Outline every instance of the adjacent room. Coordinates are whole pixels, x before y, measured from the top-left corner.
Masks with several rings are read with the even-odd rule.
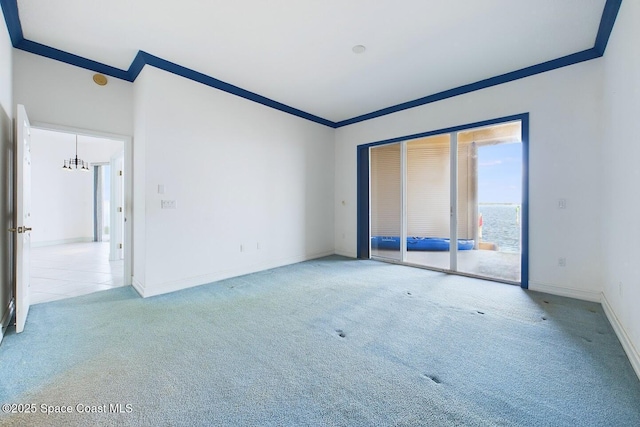
[[[0,235],[0,420],[2,426],[130,425],[239,426],[417,426],[640,425],[640,296],[639,197],[631,188],[637,179],[640,125],[640,1],[632,0],[574,0],[425,2],[417,0],[274,2],[112,0],[108,2],[0,0],[0,219],[5,229]]]
[[[123,171],[124,142],[43,129],[31,128],[31,191],[32,200],[31,215],[32,219],[30,272],[31,280],[31,304],[37,304],[113,288],[124,284],[123,244],[124,240],[123,203],[123,177],[119,171]]]

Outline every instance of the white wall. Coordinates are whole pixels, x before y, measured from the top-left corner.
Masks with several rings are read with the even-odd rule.
[[[31,122],[46,123],[122,135],[133,135],[133,118],[132,105],[133,87],[131,83],[110,77],[106,86],[97,86],[92,79],[94,72],[15,49],[14,56],[14,101],[25,106]]]
[[[94,234],[93,225],[93,196],[94,178],[93,167],[89,172],[79,171],[67,171],[62,169],[63,161],[75,155],[75,135],[32,128],[31,146],[32,160],[32,226],[31,240],[33,246],[68,243],[78,241],[93,241]],[[123,142],[79,136],[78,157],[90,163],[109,162],[112,155],[123,150]]]
[[[133,104],[134,121],[133,170],[133,210],[132,215],[133,219],[132,238],[133,259],[132,272],[132,283],[144,297],[143,287],[146,282],[146,202],[146,178],[147,112],[153,91],[151,79],[147,77],[152,67],[145,66],[134,83]]]
[[[640,47],[638,43],[640,39],[640,1],[623,1],[604,58],[604,134],[601,154],[604,162],[604,195],[602,203],[604,210],[603,225],[604,304],[635,369],[640,377],[640,311],[637,306],[640,301],[640,223],[637,216],[640,211],[640,192],[637,188],[640,183],[640,169],[637,162],[640,157]]]
[[[530,112],[530,288],[599,301],[602,281],[600,240],[601,236],[601,205],[600,118],[602,61],[595,60],[460,96],[337,129],[335,156],[336,167],[335,188],[336,253],[356,257],[356,208],[356,145],[526,112]],[[557,198],[567,198],[567,210],[557,210]],[[567,267],[558,267],[558,259],[566,256]]]
[[[12,82],[13,76],[13,50],[2,12],[0,12],[0,58],[0,169],[0,200],[2,200],[2,209],[0,209],[0,223],[2,232],[0,232],[0,321],[0,341],[6,325],[11,320],[7,318],[9,305],[13,295],[12,267],[12,246],[13,236],[5,230],[13,225],[13,144],[12,140],[13,130],[12,120],[14,115]]]
[[[146,67],[135,83],[134,111],[136,123],[134,163],[135,224],[134,239],[134,283],[145,296],[201,284],[222,278],[251,272],[333,253],[334,130],[202,85],[151,67]],[[177,201],[176,210],[160,210],[160,202],[164,199]],[[146,262],[138,264],[141,247]],[[159,184],[165,185],[165,194],[158,194]],[[137,230],[142,216],[145,230]],[[140,203],[144,196],[144,208]]]

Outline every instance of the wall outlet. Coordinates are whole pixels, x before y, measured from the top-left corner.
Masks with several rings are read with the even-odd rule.
[[[161,209],[176,209],[177,205],[175,200],[161,200]]]
[[[566,258],[564,257],[559,257],[558,260],[558,266],[561,267],[566,267]]]
[[[558,204],[557,202],[558,209],[566,209],[567,207],[567,199],[565,198],[561,198],[559,199],[558,200]]]

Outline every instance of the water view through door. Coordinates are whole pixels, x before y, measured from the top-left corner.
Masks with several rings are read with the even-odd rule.
[[[452,133],[448,133],[370,148],[370,179],[371,257],[513,283],[521,283],[523,171],[522,126],[520,120]]]
[[[519,283],[521,278],[521,237],[523,156],[520,121],[462,132],[458,133],[459,147],[468,145],[474,156],[475,177],[469,180],[463,178],[463,169],[459,169],[459,187],[463,181],[474,182],[476,196],[471,208],[477,222],[474,248],[470,251],[459,251],[458,256],[458,271],[478,276]]]

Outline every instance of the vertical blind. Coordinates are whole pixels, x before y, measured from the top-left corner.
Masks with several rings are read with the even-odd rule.
[[[407,235],[418,237],[450,237],[450,185],[449,134],[407,142]]]
[[[407,222],[407,235],[411,237],[434,237],[449,238],[450,231],[450,136],[446,134],[407,142],[406,174]],[[371,201],[371,236],[401,236],[401,147],[398,143],[372,148],[370,153]],[[463,142],[458,144],[458,237],[464,239],[474,239],[477,222],[477,160],[475,143]]]
[[[371,148],[370,152],[371,214],[371,236],[401,236],[401,145],[398,143]]]

